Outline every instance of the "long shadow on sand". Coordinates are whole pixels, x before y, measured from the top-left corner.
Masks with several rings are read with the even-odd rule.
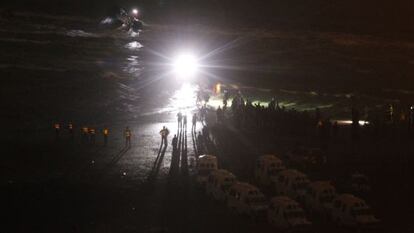
[[[182,151],[181,158],[181,174],[184,175],[188,175],[188,166],[187,151],[188,147],[187,146],[187,130],[185,129],[183,133]]]
[[[162,140],[158,153],[158,154],[155,161],[154,162],[152,169],[149,176],[148,175],[148,180],[150,181],[154,180],[157,176],[159,172],[167,147],[168,146],[164,144]]]
[[[177,148],[173,148],[173,150],[171,160],[169,175],[172,177],[176,176],[179,172],[180,155],[182,147],[182,139],[183,133],[182,135],[182,131],[179,127],[179,129],[177,133],[178,137],[178,141]]]
[[[130,146],[126,146],[128,147],[124,147],[119,153],[114,156],[113,157],[111,161],[105,166],[104,170],[108,169],[117,163],[127,152],[130,148]]]

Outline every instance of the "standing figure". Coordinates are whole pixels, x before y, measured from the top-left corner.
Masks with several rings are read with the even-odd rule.
[[[162,142],[165,146],[166,148],[168,144],[168,139],[169,131],[164,125],[161,131],[160,130],[161,140],[162,138],[161,144]]]
[[[70,137],[73,142],[74,138],[74,130],[73,132],[74,128],[73,130],[73,124],[71,123],[68,124],[68,129],[70,136]]]
[[[173,151],[177,150],[178,143],[178,139],[176,135],[175,134],[172,140],[173,150]]]
[[[192,131],[194,131],[195,133],[196,129],[197,117],[197,115],[195,112],[192,117]]]
[[[184,115],[183,120],[183,126],[185,129],[186,131],[187,127],[187,115]]]
[[[96,132],[94,128],[90,128],[89,130],[90,138],[90,143],[93,145],[95,145],[96,139]]]
[[[88,133],[88,127],[82,127],[81,131],[82,137],[82,142],[84,145],[87,141]]]
[[[131,131],[128,126],[127,126],[125,130],[125,147],[130,147],[131,145],[131,138],[132,134]]]
[[[104,128],[103,130],[104,142],[104,146],[106,146],[107,145],[109,132],[108,128]]]
[[[54,124],[55,134],[56,141],[57,140],[59,139],[60,129],[60,125],[61,124],[58,123]]]
[[[177,114],[178,128],[180,129],[182,126],[182,120],[183,116],[181,112],[178,112]]]

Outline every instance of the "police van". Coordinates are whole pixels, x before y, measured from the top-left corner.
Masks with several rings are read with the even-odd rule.
[[[213,171],[218,169],[217,157],[212,155],[200,155],[197,161],[196,168],[197,176],[196,178],[198,183],[205,185],[207,181],[209,174]]]
[[[268,205],[264,195],[258,188],[250,184],[242,182],[237,182],[232,185],[229,189],[227,193],[227,206],[232,210],[240,214],[246,214],[253,217],[263,217],[265,216]]]
[[[336,197],[333,202],[331,213],[332,220],[336,223],[341,226],[354,227],[376,227],[379,223],[379,221],[373,214],[370,207],[367,205],[365,201],[351,194],[341,194]]]
[[[214,199],[221,201],[224,201],[226,198],[226,193],[229,188],[236,182],[236,176],[232,173],[226,170],[222,169],[218,169],[211,172],[208,178],[206,185],[206,190],[207,194],[212,195]]]
[[[290,198],[286,196],[276,196],[271,199],[267,213],[268,222],[278,228],[285,229],[298,229],[296,228],[302,229],[307,228],[311,226],[311,222],[306,218],[304,210],[300,206],[297,202]]]
[[[332,204],[333,200],[337,195],[335,187],[328,181],[316,181],[309,184],[307,190],[305,197],[305,204],[308,209],[313,212],[326,216],[331,208],[332,208]]]
[[[268,154],[270,155],[263,155],[258,158],[256,162],[255,169],[254,173],[256,181],[261,185],[265,186],[269,186],[271,183],[271,178],[272,176],[276,176],[279,172],[285,169],[285,167],[283,164],[282,160],[275,156],[276,155],[272,155]]]
[[[294,199],[299,201],[303,201],[308,186],[310,182],[307,176],[303,173],[297,170],[293,169],[287,169],[280,172],[274,179],[272,177],[272,181],[274,184],[275,192],[281,195],[286,195]]]

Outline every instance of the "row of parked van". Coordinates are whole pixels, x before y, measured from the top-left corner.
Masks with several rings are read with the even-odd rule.
[[[214,199],[225,202],[227,206],[235,212],[261,218],[267,217],[268,222],[280,228],[302,228],[312,224],[306,217],[305,212],[299,203],[303,204],[312,214],[318,214],[329,217],[339,225],[355,227],[365,225],[374,225],[378,223],[378,219],[373,216],[367,204],[361,199],[350,194],[337,194],[334,187],[328,182],[321,181],[311,182],[305,174],[293,169],[286,169],[282,161],[277,157],[273,155],[262,155],[257,161],[255,168],[255,178],[258,184],[262,186],[272,187],[277,195],[268,202],[264,194],[256,186],[246,183],[237,181],[236,176],[227,170],[218,169],[217,157],[210,155],[204,155],[199,157],[197,164],[197,180]]]
[[[298,203],[292,199],[286,196],[277,196],[272,198],[269,203],[264,194],[256,186],[243,182],[239,182],[234,174],[226,170],[218,169],[216,157],[211,155],[204,155],[199,157],[197,164],[197,182],[201,184],[205,189],[207,194],[213,197],[214,199],[225,203],[231,210],[240,214],[244,214],[258,218],[267,218],[268,222],[279,228],[302,227],[310,226],[311,222],[307,220],[304,210],[300,207]]]
[[[372,213],[365,201],[351,194],[338,194],[334,186],[329,181],[319,181],[311,182],[305,174],[295,169],[287,169],[284,165],[282,160],[274,155],[263,155],[258,158],[255,168],[255,178],[259,185],[270,187],[276,193],[280,195],[286,195],[296,200],[305,206],[310,213],[328,217],[339,225],[351,226],[352,227],[377,225],[379,221]]]

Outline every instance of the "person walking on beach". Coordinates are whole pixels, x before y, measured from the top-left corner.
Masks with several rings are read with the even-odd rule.
[[[172,140],[173,150],[173,151],[177,150],[178,143],[178,139],[176,135],[175,134]]]
[[[82,139],[82,143],[85,144],[87,143],[88,137],[87,139],[88,135],[88,127],[82,127],[81,131]]]
[[[108,141],[109,129],[108,128],[104,128],[103,130],[104,142],[104,146],[107,146]]]
[[[192,131],[196,131],[197,116],[195,112],[192,117]]]
[[[179,130],[182,126],[182,120],[183,116],[181,112],[178,112],[177,114],[178,128]]]
[[[95,145],[96,139],[95,141],[96,132],[94,128],[90,128],[89,130],[90,138],[90,143],[93,145]]]
[[[132,134],[131,131],[128,126],[127,126],[124,133],[125,135],[125,147],[130,147],[131,145],[131,138]]]
[[[161,144],[162,142],[165,146],[166,148],[168,144],[168,139],[169,131],[164,125],[161,131],[160,130],[161,140],[162,138]]]
[[[61,124],[58,123],[54,124],[55,134],[56,141],[57,140],[59,139],[60,129],[60,125]]]
[[[74,133],[73,124],[71,123],[68,124],[68,129],[71,140],[73,141],[74,137]]]
[[[183,126],[186,131],[187,128],[187,115],[184,115],[183,120]]]

